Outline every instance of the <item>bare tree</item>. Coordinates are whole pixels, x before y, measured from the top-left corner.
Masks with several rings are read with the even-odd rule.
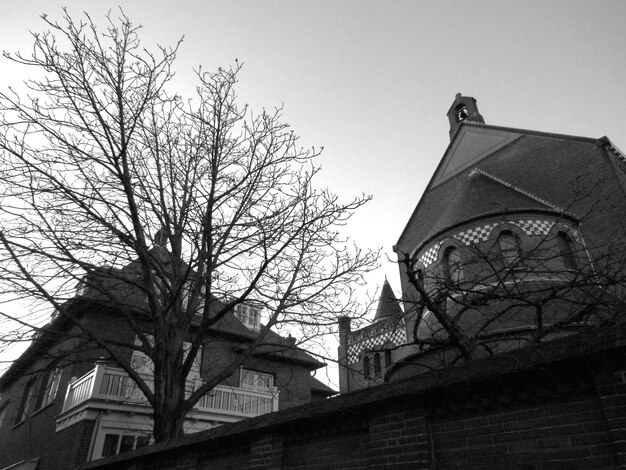
[[[377,253],[355,249],[339,232],[352,213],[370,198],[361,196],[344,203],[329,191],[314,187],[318,151],[299,148],[297,136],[281,119],[281,109],[254,114],[237,104],[235,89],[240,65],[210,73],[198,71],[197,97],[187,101],[167,90],[178,45],[151,53],[141,47],[137,29],[125,15],[111,19],[103,33],[88,16],[77,22],[66,13],[61,23],[44,18],[49,31],[34,35],[33,54],[4,56],[33,70],[25,94],[10,90],[0,93],[1,282],[6,295],[52,306],[56,318],[48,325],[23,313],[10,315],[20,331],[53,332],[61,339],[72,337],[80,344],[92,347],[126,371],[154,408],[154,436],[156,441],[180,435],[184,418],[199,399],[236,370],[260,346],[266,347],[268,330],[282,324],[296,325],[308,337],[328,332],[352,301],[351,290],[376,263]],[[185,380],[210,329],[215,327],[239,304],[253,301],[268,311],[265,327],[230,364],[211,372],[209,380],[185,397]],[[77,284],[83,297],[106,303],[133,333],[130,339],[106,333],[85,323],[75,297]],[[154,363],[154,384],[150,383],[129,365],[128,350],[142,351]]]

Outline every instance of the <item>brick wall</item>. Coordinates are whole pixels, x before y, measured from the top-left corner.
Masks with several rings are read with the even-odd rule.
[[[5,391],[3,398],[9,401],[5,422],[0,423],[0,466],[8,465],[23,460],[45,455],[46,459],[41,459],[38,469],[43,470],[66,468],[73,468],[85,462],[87,458],[93,426],[93,421],[84,421],[59,433],[55,432],[55,417],[61,412],[67,384],[70,379],[71,372],[69,367],[63,372],[56,398],[50,405],[38,410],[33,410],[32,402],[26,417],[21,423],[16,424],[15,419],[17,408],[16,404],[21,400],[24,384],[30,377],[25,377],[15,382],[12,387]]]
[[[191,469],[279,469],[314,470],[331,468],[352,469],[418,469],[521,470],[626,468],[626,348],[615,348],[608,352],[518,368],[508,365],[514,371],[504,372],[494,365],[494,358],[479,361],[469,372],[461,367],[438,372],[356,392],[188,436],[182,439],[85,465],[85,469],[155,470],[164,468]],[[524,354],[519,352],[495,362],[528,360]],[[466,373],[473,378],[459,380]]]

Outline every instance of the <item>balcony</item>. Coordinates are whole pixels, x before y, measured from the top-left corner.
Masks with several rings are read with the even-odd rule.
[[[67,390],[62,412],[57,418],[57,432],[83,419],[91,419],[95,411],[115,411],[150,415],[152,410],[143,393],[123,370],[102,364],[97,364],[90,372],[68,384]],[[278,390],[274,387],[264,390],[248,389],[218,385],[199,400],[187,417],[195,421],[231,422],[246,418],[257,416],[278,410]],[[187,382],[187,393],[198,388],[203,382],[196,380]]]

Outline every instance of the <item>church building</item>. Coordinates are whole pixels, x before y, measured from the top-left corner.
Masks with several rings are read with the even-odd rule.
[[[584,325],[619,322],[618,313],[623,311],[626,234],[626,158],[606,137],[588,138],[486,124],[474,98],[457,94],[448,112],[450,141],[438,166],[395,245],[401,281],[399,302],[386,281],[372,325],[352,331],[348,317],[340,321],[340,389],[345,392],[416,374],[573,333]]]

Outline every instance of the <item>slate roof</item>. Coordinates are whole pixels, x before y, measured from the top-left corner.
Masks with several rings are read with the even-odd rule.
[[[455,186],[454,191],[450,191],[450,185],[443,184],[431,190],[427,197],[427,204],[420,210],[420,218],[425,218],[430,222],[428,227],[423,227],[424,238],[427,239],[449,228],[477,217],[492,215],[497,215],[520,211],[552,211],[551,207],[474,170],[460,174],[449,184]]]
[[[321,395],[329,396],[336,395],[338,392],[311,375],[310,380],[311,391],[316,392]]]
[[[511,143],[496,150],[443,182],[433,185],[445,159],[455,143],[453,139],[400,237],[396,246],[398,251],[410,253],[440,231],[474,217],[515,209],[541,210],[559,208],[575,217],[584,217],[592,208],[595,201],[581,197],[595,179],[596,183],[604,178],[613,180],[613,188],[599,188],[609,199],[612,191],[620,191],[613,167],[607,163],[607,154],[597,139],[508,128],[475,123],[464,123],[464,127],[516,133],[521,135]],[[475,168],[483,172],[476,175]]]
[[[79,316],[95,307],[105,307],[113,310],[120,306],[139,309],[145,308],[144,297],[137,281],[138,270],[134,262],[121,269],[105,267],[93,272],[90,278],[91,286],[84,295],[78,295],[64,303],[64,307]],[[29,347],[8,367],[0,377],[0,389],[5,387],[28,371],[29,367],[40,358],[43,353],[57,342],[68,338],[63,334],[71,325],[65,315],[58,315],[51,320],[33,340]],[[269,329],[261,344],[255,350],[254,355],[270,356],[274,359],[299,363],[312,370],[323,368],[326,364],[316,359],[304,350],[295,345],[288,339]],[[259,334],[247,328],[232,312],[228,312],[208,329],[215,335],[236,337],[243,345],[254,340]],[[107,292],[116,292],[116,296],[108,296]],[[218,305],[222,303],[217,299],[213,298]],[[113,300],[122,298],[121,302]]]
[[[402,316],[403,313],[398,301],[387,279],[385,279],[378,302],[377,309],[375,314],[374,321],[379,320],[384,317],[397,316]]]

